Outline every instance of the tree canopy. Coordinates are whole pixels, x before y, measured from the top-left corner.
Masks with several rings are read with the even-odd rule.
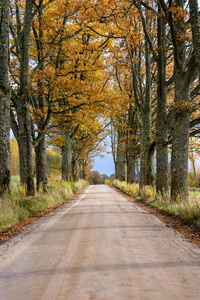
[[[19,150],[20,182],[26,186],[28,195],[33,195],[35,191],[33,176],[36,168],[37,190],[42,185],[45,192],[47,183],[47,143],[62,153],[62,180],[70,180],[85,176],[94,156],[103,151],[102,142],[108,134],[111,140],[113,157],[115,164],[115,177],[130,182],[140,181],[140,186],[156,184],[157,192],[169,192],[169,172],[168,151],[171,150],[171,201],[188,201],[188,157],[193,155],[194,146],[200,149],[197,142],[200,134],[200,86],[199,81],[200,59],[200,20],[197,0],[155,1],[121,0],[78,1],[64,0],[1,0],[0,4],[1,10],[0,64],[3,71],[0,76],[0,123],[1,127],[0,140],[7,141],[0,144],[0,191],[9,188],[10,163],[9,158],[9,122],[17,141]],[[35,152],[35,167],[33,163],[33,148]],[[154,167],[154,154],[156,150],[156,164]]]

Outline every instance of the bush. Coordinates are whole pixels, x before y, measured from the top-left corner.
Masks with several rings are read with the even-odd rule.
[[[105,179],[105,185],[111,185],[111,183],[110,179]]]
[[[151,186],[143,186],[140,192],[142,197],[147,200],[154,200],[156,197],[156,193],[153,187]]]

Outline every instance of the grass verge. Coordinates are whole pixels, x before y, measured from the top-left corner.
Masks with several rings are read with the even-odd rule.
[[[47,193],[38,193],[33,197],[26,197],[24,187],[15,184],[12,189],[10,193],[1,198],[0,199],[0,232],[4,231],[8,228],[15,225],[23,220],[35,215],[40,212],[57,204],[62,204],[62,202],[68,199],[82,188],[88,185],[88,182],[84,180],[80,180],[76,182],[54,182],[49,185]]]
[[[105,184],[113,185],[126,194],[135,198],[140,201],[145,203],[165,214],[176,217],[179,220],[185,224],[193,225],[199,229],[200,227],[200,203],[197,201],[192,201],[188,204],[175,203],[171,203],[168,195],[162,196],[155,191],[153,187],[148,186],[144,186],[141,191],[138,184],[129,184],[125,182],[122,182],[118,180],[111,181],[107,180]]]

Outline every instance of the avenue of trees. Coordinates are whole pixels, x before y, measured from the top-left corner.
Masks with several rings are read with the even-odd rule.
[[[0,194],[4,193],[10,187],[10,127],[18,143],[21,184],[26,185],[27,195],[35,194],[34,177],[33,148],[35,152],[36,187],[38,191],[41,185],[45,193],[47,184],[47,144],[57,149],[62,153],[62,180],[75,180],[79,177],[84,178],[93,157],[101,153],[103,140],[110,135],[115,166],[115,177],[120,180],[126,180],[131,183],[139,180],[140,186],[155,184],[158,192],[169,193],[169,165],[168,156],[171,151],[171,202],[188,202],[188,158],[193,159],[195,151],[199,151],[198,140],[200,133],[200,17],[197,0],[157,0],[124,0],[120,1],[112,0],[77,0],[0,0],[0,158]],[[156,167],[153,163],[156,152]],[[192,137],[192,146],[189,142]]]

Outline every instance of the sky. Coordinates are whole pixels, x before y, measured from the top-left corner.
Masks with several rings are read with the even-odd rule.
[[[107,174],[109,176],[115,173],[114,168],[114,162],[111,153],[107,154],[108,153],[104,153],[104,158],[98,157],[95,158],[95,163],[93,169],[94,170],[98,171],[101,174]]]
[[[108,153],[104,153],[104,158],[98,157],[95,158],[95,162],[93,168],[93,170],[95,170],[99,172],[101,174],[107,174],[109,176],[115,173],[115,168],[113,158],[111,153],[107,154]],[[197,169],[200,167],[200,158],[195,160],[195,165]],[[190,160],[189,163],[189,171],[192,170],[192,166]]]

